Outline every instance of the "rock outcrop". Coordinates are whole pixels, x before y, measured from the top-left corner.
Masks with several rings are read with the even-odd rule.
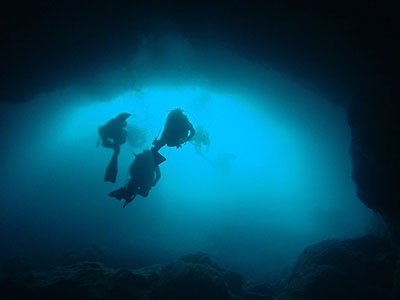
[[[398,93],[393,88],[387,87],[381,89],[377,88],[365,91],[359,98],[361,98],[351,104],[348,109],[348,115],[349,125],[352,133],[351,152],[350,150],[353,167],[353,179],[357,188],[357,194],[361,201],[368,207],[393,221],[400,220],[400,161],[398,157],[400,150],[400,124],[398,121],[398,114],[400,107],[396,100]]]
[[[20,277],[16,280],[12,278],[2,278],[0,282],[0,291],[1,299],[97,299],[147,299],[151,300],[162,299],[244,299],[244,293],[242,289],[242,280],[241,275],[219,268],[204,252],[185,256],[173,263],[162,265],[154,265],[137,270],[117,269],[111,269],[98,262],[82,262],[70,265],[61,266],[46,272],[32,272],[29,277]]]
[[[367,236],[357,239],[335,240],[327,240],[311,246],[306,249],[299,257],[296,265],[286,287],[282,293],[279,299],[294,299],[298,300],[329,299],[391,299],[393,292],[393,287],[396,264],[396,252],[390,242],[383,238]]]
[[[172,263],[154,265],[134,270],[109,268],[98,262],[81,262],[69,265],[63,265],[45,272],[28,272],[17,265],[15,272],[4,274],[0,278],[0,299],[43,299],[78,300],[127,299],[162,300],[167,299],[248,300],[317,300],[344,299],[348,300],[375,299],[399,299],[400,291],[399,280],[400,276],[399,259],[396,246],[384,237],[366,236],[361,238],[340,240],[326,240],[307,248],[299,257],[297,263],[285,285],[276,285],[269,283],[259,284],[255,286],[246,286],[239,274],[221,268],[205,254],[201,252],[184,256]]]

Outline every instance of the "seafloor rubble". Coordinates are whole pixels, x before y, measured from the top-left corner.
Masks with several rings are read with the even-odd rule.
[[[172,263],[153,265],[135,270],[110,268],[99,262],[87,261],[64,265],[40,272],[30,270],[26,259],[14,259],[3,264],[0,286],[0,299],[113,299],[237,299],[255,300],[288,299],[398,299],[399,272],[396,248],[387,238],[371,236],[366,236],[361,238],[340,240],[326,240],[309,247],[300,255],[291,275],[283,286],[273,286],[268,283],[251,286],[247,285],[239,274],[221,268],[204,253],[198,253],[184,256]]]

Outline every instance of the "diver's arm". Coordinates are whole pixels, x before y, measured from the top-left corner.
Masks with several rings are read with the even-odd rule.
[[[103,126],[98,127],[98,132],[102,142],[102,145],[107,148],[112,148],[114,147],[114,143],[112,143],[108,137],[106,135],[105,127],[107,124],[105,125],[101,125]]]
[[[195,134],[195,130],[192,124],[190,123],[189,122],[190,126],[189,129],[190,133],[188,137],[187,136],[187,141],[191,140]]]
[[[153,182],[153,186],[157,185],[156,184],[159,180],[161,176],[161,174],[159,166],[156,166],[154,172],[155,170],[155,174],[156,176]]]
[[[105,138],[104,125],[98,127],[98,132],[101,139],[104,140]]]

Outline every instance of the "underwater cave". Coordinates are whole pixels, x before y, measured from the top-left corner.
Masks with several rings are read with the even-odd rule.
[[[390,5],[350,3],[341,5],[251,1],[189,3],[184,1],[101,3],[26,3],[22,1],[5,5],[2,34],[3,41],[0,124],[2,139],[0,205],[0,299],[397,299],[400,295],[399,272],[399,147],[397,58],[394,43],[397,25]],[[168,112],[180,107],[196,130],[195,136],[179,148],[166,146],[159,151],[167,160],[160,165],[161,178],[146,197],[138,196],[126,207],[107,195],[129,181],[129,166],[138,154],[151,147],[153,140],[161,136]],[[116,183],[104,182],[104,175],[112,150],[101,146],[98,128],[122,112],[131,113],[126,125],[127,139],[119,153]]]

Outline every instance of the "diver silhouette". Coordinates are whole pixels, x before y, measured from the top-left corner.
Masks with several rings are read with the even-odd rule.
[[[187,117],[179,107],[169,112],[164,127],[161,137],[158,139],[156,138],[153,142],[154,147],[151,149],[156,152],[164,146],[180,148],[185,143],[191,139],[195,134],[195,130],[193,126]]]
[[[151,188],[156,185],[161,176],[160,169],[156,161],[154,152],[150,150],[146,150],[141,153],[135,156],[135,158],[131,165],[129,170],[130,176],[129,182],[123,187],[119,189],[112,191],[108,196],[113,197],[119,200],[123,199],[125,200],[124,207],[135,199],[136,195],[140,195],[144,197],[147,197]]]
[[[196,127],[196,131],[193,137],[190,141],[190,143],[194,145],[196,153],[200,155],[203,153],[203,146],[205,146],[205,151],[206,149],[207,153],[210,147],[210,140],[208,132],[205,130],[203,126],[199,125]]]
[[[114,118],[110,120],[105,124],[97,128],[101,139],[102,145],[107,148],[113,148],[113,154],[111,159],[107,167],[105,174],[104,181],[109,182],[115,183],[117,175],[118,169],[118,156],[120,152],[120,146],[126,142],[127,136],[127,131],[123,128],[125,128],[127,124],[126,119],[132,115],[128,113],[121,113]]]

